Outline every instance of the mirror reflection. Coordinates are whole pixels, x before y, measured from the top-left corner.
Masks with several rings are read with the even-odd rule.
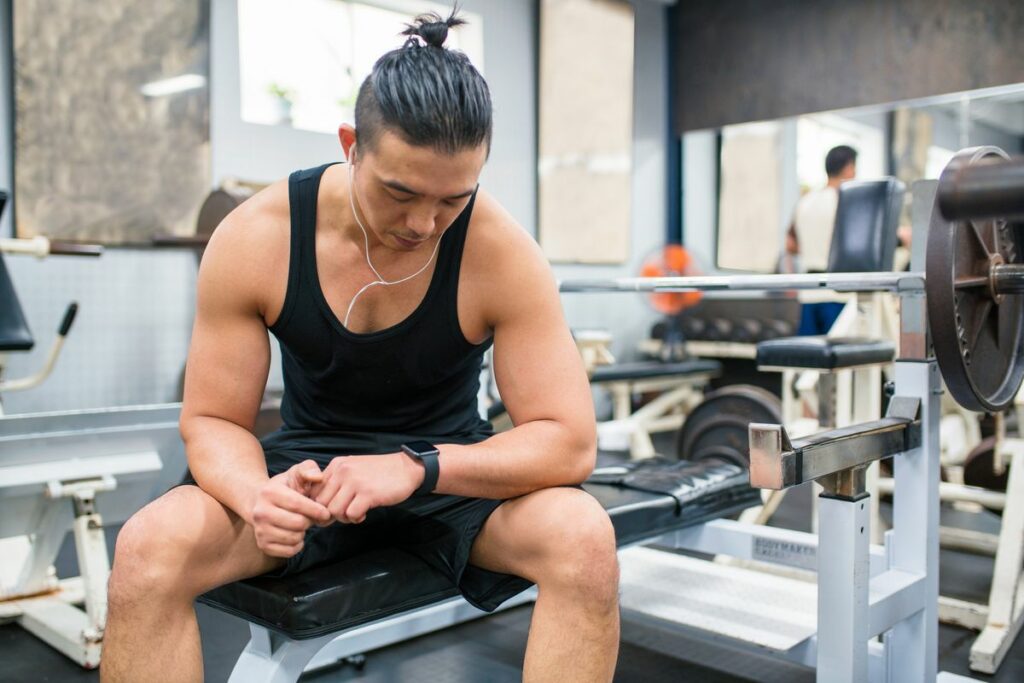
[[[686,210],[696,229],[687,235],[700,231],[701,202],[714,235],[701,256],[718,270],[762,272],[820,272],[826,269],[839,185],[852,180],[870,180],[892,175],[909,187],[919,179],[937,178],[956,150],[971,146],[996,145],[1012,153],[1024,152],[1024,83],[997,88],[951,94],[939,97],[727,126],[713,131],[695,131],[684,136],[684,191],[689,201],[699,204]],[[707,172],[716,180],[711,203],[693,189],[696,172]],[[905,206],[899,234],[902,249],[910,245],[909,217]],[[897,254],[897,267],[907,264],[906,252]],[[696,158],[685,158],[690,151],[696,151]]]

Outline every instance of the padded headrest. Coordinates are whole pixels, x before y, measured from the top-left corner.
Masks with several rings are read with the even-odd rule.
[[[828,272],[871,272],[892,270],[897,237],[897,229],[906,185],[892,177],[879,180],[846,182],[840,186],[836,216],[829,257]]]
[[[35,344],[25,319],[18,299],[4,262],[2,254],[0,252],[0,352],[30,350]],[[1,216],[8,194],[0,189],[0,214]]]

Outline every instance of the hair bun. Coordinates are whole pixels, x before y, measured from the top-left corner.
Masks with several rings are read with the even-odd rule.
[[[443,48],[449,29],[465,24],[466,21],[456,16],[457,6],[446,20],[434,11],[417,16],[412,24],[408,24],[402,35],[410,36],[406,44],[415,44],[415,38],[419,37],[428,46]]]

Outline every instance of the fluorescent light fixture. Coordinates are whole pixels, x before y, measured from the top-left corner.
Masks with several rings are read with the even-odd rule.
[[[205,87],[207,81],[204,76],[197,74],[185,74],[177,76],[150,82],[143,85],[140,89],[141,93],[148,97],[159,97],[166,96]]]

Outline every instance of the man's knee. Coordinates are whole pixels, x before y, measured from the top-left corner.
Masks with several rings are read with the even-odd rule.
[[[619,573],[614,529],[606,512],[595,499],[581,491],[568,490],[562,500],[558,501],[556,514],[559,521],[551,538],[547,539],[546,566],[542,580],[556,584],[558,590],[584,593],[591,601],[614,602],[617,596]]]
[[[131,517],[122,527],[118,534],[108,588],[108,599],[112,608],[125,607],[167,598],[192,599],[186,564],[189,556],[194,554],[188,538],[177,530],[173,521],[162,516],[159,504],[145,507]]]

